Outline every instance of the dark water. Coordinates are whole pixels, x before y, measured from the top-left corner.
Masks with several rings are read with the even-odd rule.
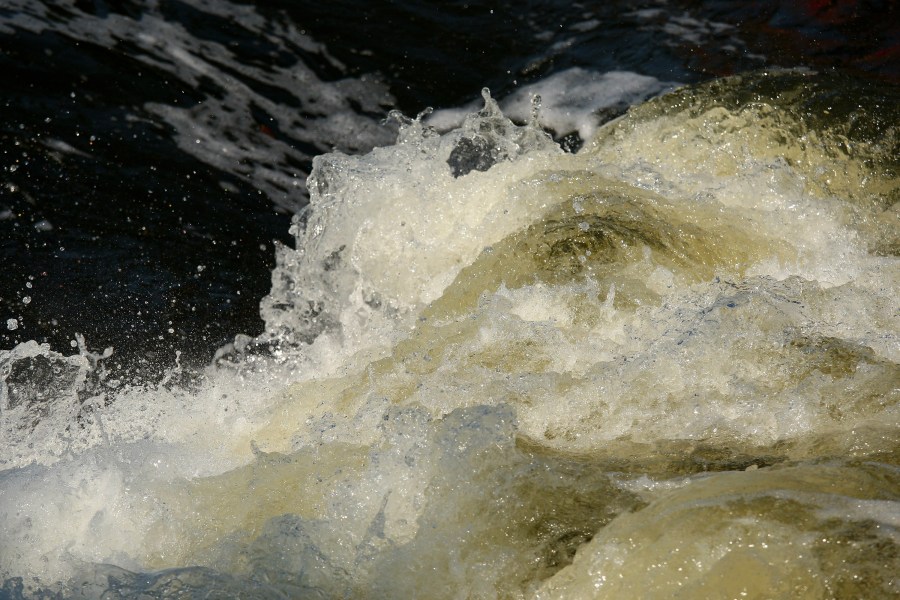
[[[259,334],[258,301],[268,290],[274,243],[287,243],[290,218],[306,202],[305,181],[313,155],[334,149],[355,153],[393,141],[394,130],[382,120],[393,107],[413,115],[428,106],[446,109],[471,101],[485,85],[500,98],[521,86],[573,66],[601,72],[622,70],[685,83],[768,66],[843,70],[890,85],[899,81],[897,7],[892,1],[620,2],[350,2],[169,0],[6,0],[0,10],[0,348],[33,339],[69,353],[76,333],[85,335],[89,348],[113,347],[119,365],[152,372],[172,362],[177,349],[189,363],[202,364],[237,333]]]

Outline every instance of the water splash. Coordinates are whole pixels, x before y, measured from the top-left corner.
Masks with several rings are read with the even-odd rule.
[[[77,388],[103,353],[60,358],[33,343],[3,355],[3,419],[42,407],[46,394],[28,374],[50,372],[56,407],[4,450],[10,461],[0,476],[0,519],[2,575],[9,589],[113,592],[128,596],[218,589],[333,597],[464,595],[471,597],[667,597],[682,587],[694,595],[754,593],[879,596],[892,594],[893,574],[882,566],[898,552],[896,472],[900,459],[897,230],[895,223],[896,114],[870,110],[887,92],[801,72],[750,75],[685,89],[639,107],[604,128],[577,155],[563,153],[540,129],[507,121],[491,98],[456,131],[438,136],[410,118],[399,143],[358,158],[334,153],[315,159],[310,213],[293,227],[298,250],[281,249],[270,296],[261,304],[269,332],[257,340],[235,340],[236,354],[189,385],[124,386],[85,428],[63,428],[80,407]],[[857,108],[827,118],[805,110],[838,90]],[[453,164],[474,167],[455,174]]]

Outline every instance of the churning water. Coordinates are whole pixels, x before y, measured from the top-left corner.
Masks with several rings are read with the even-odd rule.
[[[171,126],[176,145],[198,161],[225,169],[219,195],[254,186],[287,208],[308,188],[309,202],[291,220],[292,245],[278,244],[269,293],[261,300],[262,334],[237,336],[206,368],[171,367],[151,383],[109,366],[118,349],[97,351],[79,334],[69,352],[30,340],[0,352],[0,597],[177,598],[886,598],[900,595],[900,227],[900,94],[888,83],[804,70],[771,69],[675,88],[678,77],[571,65],[522,84],[498,104],[486,89],[478,106],[378,121],[367,114],[396,101],[384,85],[357,77],[328,83],[296,66],[243,66],[248,80],[276,79],[305,105],[328,102],[309,145],[332,139],[344,150],[316,156],[296,198],[283,171],[307,150],[241,122],[240,101],[267,112],[295,141],[300,134],[284,104],[241,85],[221,46],[204,46],[163,18],[129,31],[135,20],[109,15],[111,38],[139,40],[171,55],[172,74],[201,73],[230,94],[190,108],[148,103],[141,107]],[[702,30],[697,19],[631,7],[659,31]],[[317,52],[300,32],[284,30],[267,39]],[[600,28],[585,16],[568,25],[575,34]],[[38,144],[71,158],[61,139]],[[7,330],[16,331],[27,318],[11,315]],[[221,163],[232,152],[240,169]],[[66,20],[66,36],[83,31]],[[393,146],[381,138],[399,129]],[[24,220],[12,206],[6,220]]]

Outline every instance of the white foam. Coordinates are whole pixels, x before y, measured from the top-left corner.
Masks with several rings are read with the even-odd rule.
[[[479,596],[535,593],[581,546],[580,559],[546,586],[596,584],[591,560],[640,584],[645,562],[663,566],[659,581],[714,586],[729,560],[755,561],[757,545],[770,540],[782,558],[770,579],[817,574],[818,559],[794,551],[834,525],[866,526],[859,517],[871,509],[884,527],[893,526],[891,468],[873,462],[895,451],[900,411],[896,398],[899,262],[869,251],[881,230],[849,225],[848,214],[872,215],[877,209],[811,188],[807,174],[769,156],[796,147],[750,143],[770,131],[754,117],[723,133],[716,128],[737,118],[715,107],[701,116],[633,111],[578,154],[565,154],[534,125],[514,126],[486,94],[484,110],[469,116],[462,129],[439,136],[418,120],[403,120],[399,143],[358,158],[336,153],[315,159],[310,213],[292,227],[299,250],[281,248],[271,294],[261,306],[275,350],[207,369],[192,386],[125,384],[112,390],[94,384],[106,352],[62,357],[32,342],[0,354],[0,417],[5,443],[0,481],[0,577],[36,577],[46,586],[84,575],[84,563],[110,563],[140,572],[199,565],[260,586],[336,596],[414,597],[438,589]],[[684,579],[677,569],[694,560],[709,566]],[[663,540],[662,545],[625,543],[631,535]],[[252,345],[243,337],[233,347],[240,354]],[[760,502],[764,512],[739,512]],[[866,566],[880,560],[867,548]]]
[[[548,166],[562,152],[545,134],[529,126],[517,127],[501,115],[494,101],[488,98],[486,110],[470,117],[461,129],[440,137],[423,129],[420,122],[409,122],[401,132],[401,144],[388,149],[376,149],[365,158],[334,154],[316,158],[311,183],[314,188],[311,200],[312,215],[305,228],[295,228],[298,251],[283,250],[273,280],[276,284],[262,307],[268,330],[301,333],[307,328],[298,312],[274,307],[320,304],[332,315],[350,349],[372,343],[371,329],[386,315],[399,315],[403,320],[439,296],[463,266],[472,261],[483,248],[533,219],[547,206],[540,196],[530,193],[527,174]],[[474,166],[479,160],[497,161],[488,175]],[[458,168],[472,169],[461,176],[454,177],[453,160]],[[323,287],[322,266],[328,269]],[[392,316],[385,327],[396,327]],[[318,322],[329,322],[323,314]],[[290,283],[282,290],[281,281]]]
[[[627,107],[674,88],[677,84],[673,82],[663,82],[653,77],[625,71],[615,71],[604,73],[574,67],[557,73],[520,88],[500,102],[505,114],[514,119],[526,120],[530,114],[532,97],[539,95],[541,99],[540,124],[561,135],[576,131],[584,141],[591,139],[602,122],[609,119],[609,115],[603,115],[604,111],[612,111],[612,117],[624,111]]]
[[[627,107],[676,87],[677,82],[663,82],[653,77],[625,71],[614,71],[602,73],[577,67],[572,67],[518,88],[515,92],[501,99],[499,103],[505,115],[521,123],[530,120],[533,110],[532,100],[536,95],[541,97],[539,120],[541,126],[561,136],[577,131],[583,141],[591,139],[601,124],[624,111]],[[476,103],[471,103],[462,107],[438,110],[426,120],[427,124],[442,130],[448,130],[461,124],[465,116],[476,108]]]

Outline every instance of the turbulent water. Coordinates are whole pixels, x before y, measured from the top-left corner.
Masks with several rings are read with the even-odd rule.
[[[59,348],[60,322],[31,325],[31,295],[52,294],[43,278],[26,279],[5,331],[51,332],[0,351],[0,598],[900,598],[900,92],[883,79],[776,67],[677,88],[692,73],[668,69],[670,55],[654,46],[646,72],[565,64],[568,48],[600,38],[621,57],[628,44],[604,38],[601,9],[568,15],[561,35],[525,10],[514,31],[523,45],[504,55],[523,78],[556,60],[559,68],[525,80],[495,102],[487,88],[478,103],[407,117],[395,110],[386,124],[374,116],[405,94],[423,101],[438,88],[400,92],[375,77],[361,76],[286,18],[209,0],[155,5],[141,16],[76,5],[60,20],[47,5],[25,2],[0,14],[0,28],[119,47],[157,82],[170,77],[209,94],[195,105],[164,99],[124,102],[109,122],[139,124],[151,158],[174,152],[169,175],[152,173],[160,198],[210,185],[231,203],[248,188],[294,214],[287,244],[277,243],[270,290],[260,303],[262,334],[235,336],[207,367],[173,366],[152,383],[113,363],[122,347],[99,350],[80,333]],[[53,251],[56,261],[87,262],[89,225],[66,225],[63,212],[45,213],[37,170],[109,169],[125,138],[90,153],[48,132],[35,134],[27,114],[3,134],[18,159],[8,167],[0,223],[40,261],[41,235],[77,249]],[[627,3],[626,22],[654,39],[689,39],[741,69],[763,62],[730,26],[659,7]],[[244,249],[185,267],[193,281],[216,281],[209,294],[243,289]],[[233,31],[260,34],[258,44],[227,46],[191,10],[241,25]],[[174,225],[149,202],[126,210],[155,232]],[[404,57],[415,71],[449,47],[438,39]],[[181,232],[220,246],[235,230],[196,230],[179,220]],[[223,202],[218,220],[227,227],[241,212],[264,209]],[[138,333],[120,332],[126,354],[146,351]],[[174,352],[185,337],[170,326],[157,345]]]
[[[642,105],[604,127],[578,154],[565,154],[539,127],[511,123],[485,91],[485,107],[442,136],[419,120],[403,119],[398,144],[355,157],[336,153],[314,159],[310,211],[293,226],[297,250],[281,248],[270,294],[261,304],[269,334],[240,347],[191,386],[122,387],[107,407],[74,392],[99,355],[57,356],[32,342],[4,356],[1,563],[9,597],[43,588],[96,597],[232,595],[267,597],[724,597],[885,598],[900,593],[900,433],[898,317],[897,100],[874,87],[806,72],[764,72],[682,89]],[[257,356],[248,350],[284,334],[296,342]],[[36,390],[27,373],[52,372],[53,390]]]

